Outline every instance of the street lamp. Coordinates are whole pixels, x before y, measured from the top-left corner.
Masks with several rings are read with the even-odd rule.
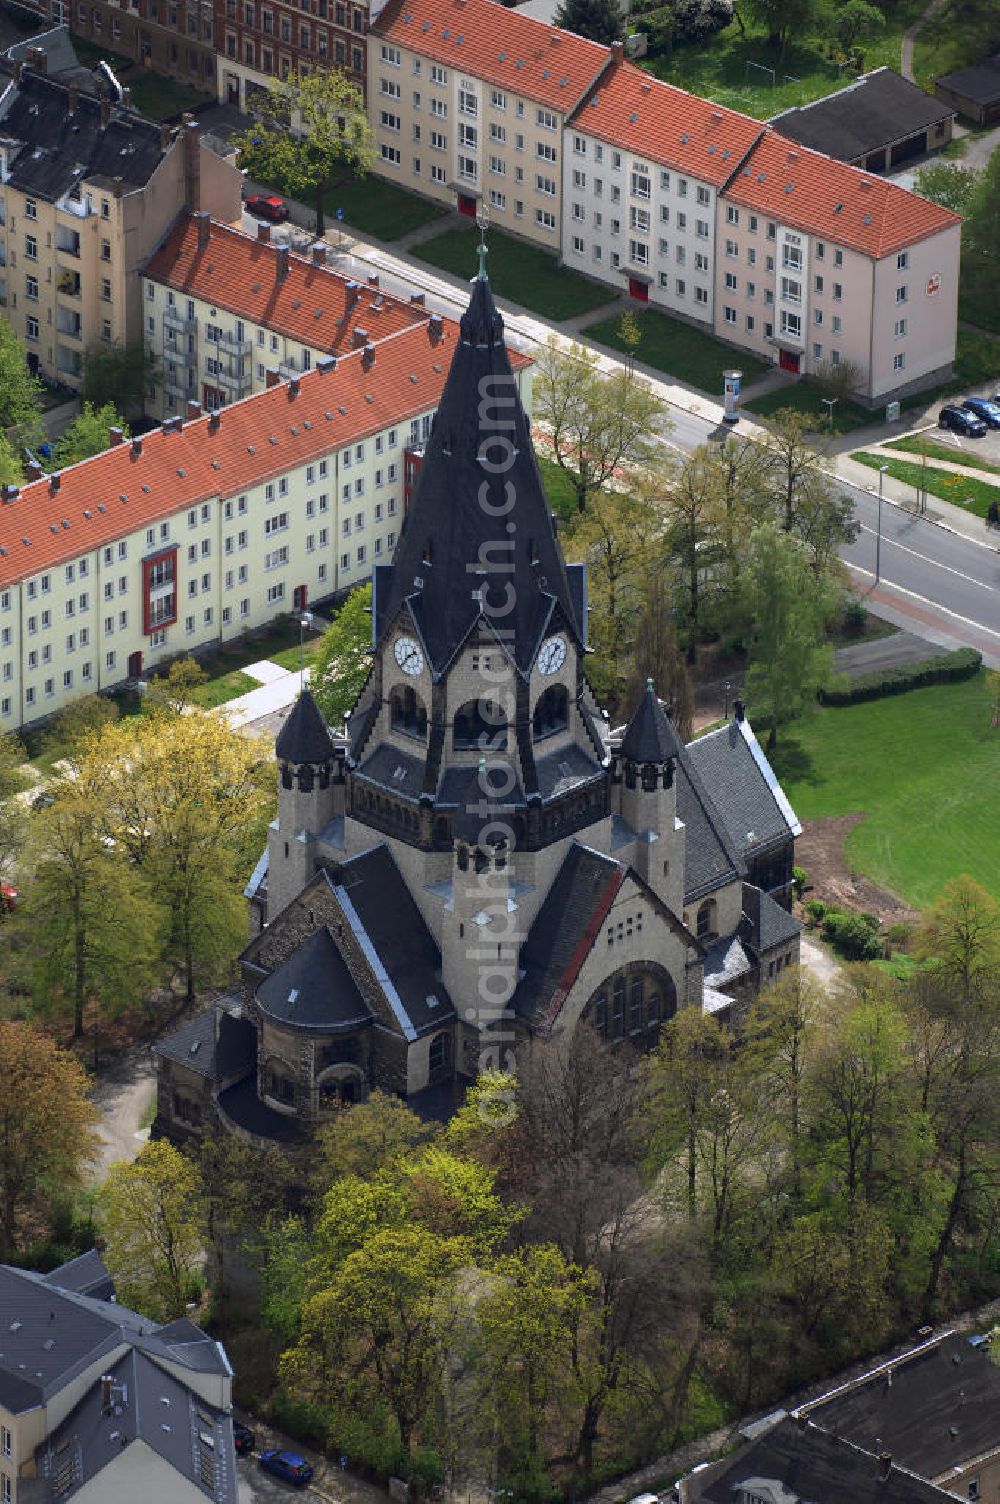
[[[300,694],[303,690],[305,666],[304,653],[304,641],[305,631],[311,627],[313,622],[313,612],[305,611],[299,619],[300,631]]]
[[[829,429],[832,436],[833,431],[834,409],[840,398],[835,397],[833,398],[821,398],[822,403],[827,406],[829,418]]]
[[[880,558],[881,536],[883,489],[884,476],[889,467],[887,464],[879,467],[879,478],[877,522],[875,573],[875,584],[880,583]]]
[[[725,690],[725,708],[724,717],[727,722],[729,718],[729,699],[731,688],[731,681],[726,681],[724,686]]]

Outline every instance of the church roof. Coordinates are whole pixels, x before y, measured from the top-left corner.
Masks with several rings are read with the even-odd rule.
[[[304,688],[295,703],[276,740],[275,751],[277,760],[293,764],[322,763],[333,757],[333,747],[329,732],[310,691]]]
[[[621,756],[636,763],[662,763],[681,754],[681,742],[655,691],[650,678],[626,728],[621,745]]]
[[[371,1013],[328,929],[324,927],[315,932],[289,956],[287,960],[258,986],[256,996],[262,1012],[280,1025],[298,1031],[339,1032],[360,1027],[370,1022]]]
[[[519,400],[504,339],[502,318],[496,308],[486,277],[476,278],[421,469],[420,476],[390,571],[379,571],[376,599],[377,629],[381,636],[406,602],[436,678],[445,670],[480,619],[491,625],[490,604],[497,606],[496,624],[506,650],[522,675],[529,671],[541,639],[556,619],[580,641],[579,590],[572,593],[532,447],[530,425]]]
[[[712,796],[738,851],[745,856],[801,833],[801,826],[747,720],[734,718],[721,728],[695,740],[686,749],[687,755],[712,791]]]

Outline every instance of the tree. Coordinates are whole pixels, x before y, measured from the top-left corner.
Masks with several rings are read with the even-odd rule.
[[[24,477],[22,464],[16,451],[4,432],[0,431],[0,484],[20,486],[23,482]]]
[[[24,768],[26,753],[20,741],[11,733],[0,733],[0,879],[9,880],[15,860],[22,849],[26,833],[26,814],[23,804],[14,797],[28,786]],[[0,921],[7,914],[7,905],[0,902]]]
[[[863,383],[863,374],[861,366],[855,362],[843,359],[836,365],[831,361],[822,361],[814,369],[812,375],[812,383],[824,395],[837,401],[850,401]]]
[[[835,39],[844,53],[851,53],[857,42],[868,39],[885,26],[885,17],[881,9],[865,0],[842,0],[839,4],[833,3],[823,18],[825,28]]]
[[[636,630],[633,664],[624,697],[624,706],[629,710],[637,704],[646,687],[647,681],[651,679],[659,697],[671,707],[671,715],[682,743],[689,741],[693,733],[694,692],[691,677],[678,646],[676,628],[662,575],[650,572],[647,576],[643,591],[643,602]]]
[[[0,321],[0,430],[16,428],[18,444],[36,447],[44,438],[44,430],[41,422],[40,381],[28,371],[23,346],[6,319]]]
[[[85,352],[81,398],[95,409],[101,410],[110,406],[115,412],[141,416],[147,389],[159,381],[161,372],[143,340],[138,340],[130,345],[92,346]]]
[[[962,875],[949,881],[924,916],[915,936],[915,949],[955,1007],[964,1010],[981,1009],[989,1005],[1000,1007],[1000,903],[969,875]]]
[[[749,18],[767,30],[769,44],[776,49],[776,62],[779,67],[783,65],[789,37],[808,35],[816,13],[816,0],[744,0],[744,6]]]
[[[794,534],[808,544],[817,573],[830,565],[840,544],[852,542],[858,533],[852,500],[847,492],[830,480],[819,467],[819,454],[808,437],[810,419],[793,409],[780,409],[766,425],[773,514],[784,532]]]
[[[145,698],[146,709],[157,709],[173,715],[183,714],[197,703],[196,692],[207,680],[207,673],[192,656],[186,655],[173,661],[165,674],[153,676],[148,685]]]
[[[627,346],[629,353],[627,357],[630,371],[636,352],[641,344],[643,336],[642,329],[634,311],[631,307],[627,307],[620,316],[617,327],[618,338]]]
[[[68,1005],[72,1015],[74,1040],[83,1036],[86,1004],[94,1002],[109,1010],[142,996],[153,982],[162,947],[163,913],[151,895],[144,874],[129,862],[122,848],[107,836],[107,803],[100,779],[86,768],[49,786],[55,802],[32,817],[32,879],[22,915],[31,938],[33,988],[36,1000],[51,1006]]]
[[[240,735],[219,718],[201,711],[185,715],[135,717],[107,729],[95,751],[107,783],[111,834],[147,878],[168,914],[167,955],[181,968],[187,1000],[193,1000],[197,983],[226,973],[244,932],[245,918],[241,890],[253,853],[259,849],[273,802],[272,778],[263,746]]]
[[[197,1287],[198,1271],[204,1243],[204,1212],[203,1185],[196,1165],[165,1139],[148,1142],[134,1162],[119,1161],[111,1166],[100,1197],[103,1214],[104,1259],[121,1302],[163,1323],[185,1314],[185,1307]]]
[[[310,1177],[316,1191],[322,1196],[341,1178],[351,1176],[368,1179],[426,1141],[432,1135],[430,1127],[398,1097],[374,1090],[365,1102],[355,1104],[349,1112],[338,1113],[317,1131],[310,1161]]]
[[[552,335],[538,354],[533,381],[534,416],[550,433],[554,460],[573,482],[579,512],[584,512],[593,493],[609,484],[624,466],[650,466],[663,460],[658,439],[669,430],[665,405],[645,381],[638,380],[619,369],[610,375],[600,373],[598,353],[575,344],[566,351]]]
[[[665,551],[675,570],[678,613],[685,623],[686,657],[689,665],[695,663],[702,622],[703,586],[712,589],[722,571],[722,532],[716,476],[706,449],[698,449],[685,460],[674,483],[668,487],[665,497],[666,526],[664,532]]]
[[[111,427],[121,428],[124,438],[130,438],[131,434],[127,424],[110,401],[97,408],[91,402],[85,401],[81,411],[55,444],[52,457],[55,468],[63,468],[105,451],[110,445],[109,431]]]
[[[193,1153],[201,1179],[207,1248],[211,1264],[214,1292],[222,1304],[228,1300],[228,1250],[234,1242],[240,1252],[262,1262],[266,1249],[263,1233],[269,1221],[284,1209],[290,1167],[286,1157],[275,1145],[260,1149],[227,1133],[197,1141]]]
[[[329,725],[342,726],[365,685],[371,666],[372,624],[371,616],[372,588],[370,582],[352,591],[324,634],[311,668],[310,688],[319,710]]]
[[[956,213],[967,216],[971,209],[980,176],[974,171],[959,164],[940,160],[929,163],[919,169],[916,175],[916,191],[921,195]]]
[[[827,576],[817,578],[804,543],[769,524],[753,531],[743,585],[743,598],[748,619],[754,623],[749,650],[749,669],[746,682],[747,698],[770,723],[768,749],[775,747],[779,728],[795,718],[829,680],[833,665],[833,650],[824,640],[825,626],[835,609],[839,592]]]
[[[93,742],[105,728],[118,720],[119,710],[115,701],[107,696],[91,694],[74,701],[54,716],[42,739],[42,748],[54,761],[64,763],[70,771],[75,772]]]
[[[98,1147],[95,1127],[101,1116],[87,1098],[87,1078],[78,1060],[58,1047],[52,1039],[22,1022],[0,1019],[0,1069],[5,1086],[0,1098],[0,1250],[7,1261],[18,1251],[28,1217],[45,1217],[55,1197],[80,1184],[83,1167]]]
[[[554,19],[555,25],[606,46],[622,39],[623,27],[622,14],[616,0],[561,0]]]
[[[253,127],[232,137],[231,145],[240,153],[241,165],[252,177],[282,186],[289,194],[313,199],[316,213],[315,232],[319,238],[325,234],[324,201],[327,194],[353,176],[363,177],[375,159],[374,140],[368,121],[362,93],[341,70],[320,68],[281,81],[273,80],[263,101],[261,118]]]
[[[963,234],[963,244],[990,265],[992,278],[997,278],[1000,273],[1000,191],[1000,149],[995,149],[985,168],[978,176],[976,186],[968,206],[968,212]]]

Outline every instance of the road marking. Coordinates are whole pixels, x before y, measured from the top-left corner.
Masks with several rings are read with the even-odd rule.
[[[997,587],[974,577],[923,554],[908,545],[902,543],[882,532],[882,546],[891,545],[932,566],[957,577],[968,583],[971,583],[993,594],[997,593]],[[875,536],[877,530],[864,523],[859,523],[859,530]]]
[[[979,622],[964,616],[941,604],[893,582],[887,580],[883,577],[879,582],[880,587],[897,592],[923,604],[933,612],[937,612],[952,618],[976,632],[983,632],[1000,641],[1000,631],[989,627]],[[848,564],[851,570],[874,580],[874,571],[858,565]]]

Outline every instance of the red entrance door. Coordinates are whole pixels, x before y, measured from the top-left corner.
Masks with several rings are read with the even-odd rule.
[[[470,218],[475,218],[477,210],[477,206],[475,198],[465,194],[459,193],[457,204],[458,212]]]
[[[648,284],[640,280],[633,278],[629,278],[629,296],[634,299],[643,302],[648,302],[649,293]]]
[[[305,612],[308,602],[308,589],[307,585],[303,584],[295,587],[293,594],[293,610],[300,612]]]
[[[798,375],[800,368],[800,355],[799,353],[781,349],[779,353],[779,365],[781,369]]]
[[[142,674],[143,660],[143,656],[141,651],[136,651],[129,655],[128,664],[128,674],[130,678],[137,678]]]

